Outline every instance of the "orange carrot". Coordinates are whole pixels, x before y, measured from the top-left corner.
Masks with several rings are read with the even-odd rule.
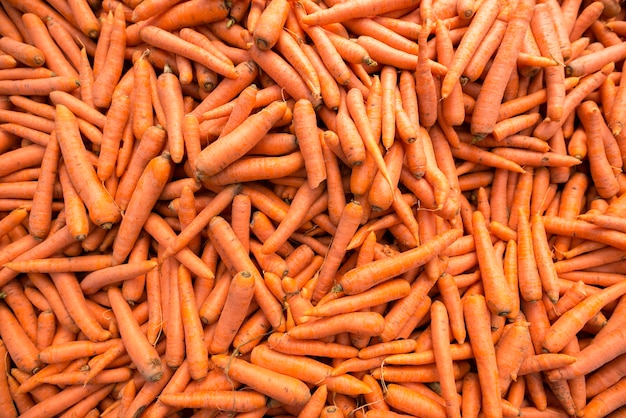
[[[131,357],[143,376],[150,382],[158,381],[163,375],[163,365],[154,347],[148,341],[144,334],[140,329],[127,302],[124,300],[120,289],[114,287],[110,287],[107,293],[120,329],[121,337],[128,353]]]
[[[288,405],[305,405],[309,400],[311,395],[308,386],[302,381],[290,376],[282,374],[255,364],[235,357],[231,357],[225,354],[211,356],[211,360],[229,376],[257,391]]]
[[[396,256],[378,260],[360,267],[355,268],[347,272],[339,281],[339,283],[346,294],[355,294],[368,289],[379,283],[403,273],[411,269],[424,264],[430,259],[434,257],[453,241],[459,237],[460,231],[457,229],[451,229],[442,233],[435,237],[430,241],[410,250],[401,253]]]

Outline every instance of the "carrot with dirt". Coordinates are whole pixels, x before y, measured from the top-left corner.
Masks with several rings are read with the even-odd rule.
[[[286,0],[271,0],[265,7],[261,13],[251,33],[255,44],[260,50],[269,50],[275,45],[279,38],[292,5]]]

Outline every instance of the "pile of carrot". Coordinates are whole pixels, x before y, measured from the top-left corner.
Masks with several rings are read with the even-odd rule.
[[[626,12],[616,0],[0,0],[0,416],[5,417],[398,417],[626,417],[626,152]]]

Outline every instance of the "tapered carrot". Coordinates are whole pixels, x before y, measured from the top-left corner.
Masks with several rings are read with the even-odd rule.
[[[258,113],[249,117],[248,119],[228,135],[226,135],[213,142],[207,147],[197,156],[195,168],[198,176],[209,176],[213,175],[240,157],[252,148],[261,138],[284,114],[286,107],[285,102],[274,102]],[[232,138],[236,138],[240,143],[238,147],[233,147]],[[215,158],[216,155],[221,155],[220,159]]]
[[[626,286],[622,283],[618,283],[604,289],[596,294],[590,296],[580,303],[562,315],[551,327],[542,346],[549,352],[555,352],[559,351],[559,347],[563,347],[571,335],[579,331],[586,322],[597,313],[604,306],[622,295],[624,290],[623,287]]]
[[[409,0],[392,4],[382,4],[370,0],[366,0],[351,4],[341,5],[337,4],[327,9],[322,9],[316,12],[312,13],[310,17],[304,18],[303,23],[310,25],[323,25],[335,22],[342,22],[346,20],[355,18],[381,14],[413,6],[413,2]]]
[[[266,402],[266,396],[256,391],[241,391],[220,390],[216,391],[201,391],[185,393],[169,393],[161,395],[159,398],[161,402],[179,409],[184,408],[204,408],[216,410],[218,409],[236,412],[249,412],[260,408],[264,406]]]
[[[266,344],[259,344],[252,351],[250,360],[252,364],[257,364],[299,379],[311,384],[326,384],[329,390],[349,395],[355,395],[368,393],[372,390],[360,380],[349,374],[344,374],[336,376],[331,376],[332,367],[313,358],[305,356],[300,356],[281,353],[272,349]]]
[[[220,354],[226,352],[244,319],[248,307],[254,294],[255,281],[253,276],[248,272],[243,271],[234,275],[231,281],[226,299],[218,320],[215,333],[209,347],[209,352],[213,354]]]
[[[447,231],[439,234],[430,241],[423,244],[414,249],[408,250],[397,255],[375,261],[348,271],[339,281],[339,283],[346,294],[355,294],[368,289],[384,281],[396,276],[425,263],[430,259],[434,257],[453,241],[459,237],[460,230],[456,229],[451,229]]]
[[[107,293],[120,330],[121,337],[128,353],[139,370],[146,380],[151,382],[158,381],[163,375],[163,365],[154,347],[148,341],[144,333],[140,330],[139,325],[133,315],[129,305],[123,298],[120,288],[110,287]]]
[[[483,2],[476,12],[472,19],[468,30],[458,46],[449,69],[442,82],[441,97],[446,98],[450,93],[454,85],[459,82],[459,77],[463,72],[478,45],[482,40],[495,20],[500,11],[500,7],[498,3],[489,1],[490,2]]]
[[[5,325],[0,333],[7,351],[20,369],[28,373],[34,373],[41,367],[43,363],[38,357],[39,351],[32,340],[28,336],[6,303],[2,302],[0,305],[0,315]]]
[[[456,387],[454,380],[454,372],[452,368],[453,363],[449,343],[449,320],[445,305],[439,301],[434,301],[431,306],[431,326],[433,342],[433,350],[435,353],[435,361],[440,378],[441,392],[445,402],[446,414],[449,416],[456,416],[460,417],[460,407]]]
[[[477,255],[485,292],[485,298],[491,312],[497,315],[502,315],[506,316],[510,314],[510,310],[513,305],[514,294],[506,281],[502,267],[496,261],[494,248],[489,237],[489,232],[481,212],[475,211],[472,216],[472,223]]]
[[[123,16],[123,12],[121,6],[116,8],[114,15],[109,44],[107,49],[106,58],[107,65],[103,67],[102,71],[94,72],[95,78],[93,88],[93,100],[95,105],[99,107],[106,108],[110,105],[114,89],[122,75],[124,60],[124,51],[127,44],[127,38],[125,28],[125,22]]]
[[[464,298],[464,309],[469,339],[477,361],[478,375],[481,389],[483,405],[483,410],[486,416],[502,416],[502,411],[500,403],[500,389],[496,364],[495,349],[491,337],[491,331],[489,325],[489,311],[485,299],[482,295],[474,294]],[[482,316],[483,320],[478,320],[478,315]]]
[[[265,285],[258,269],[234,234],[230,226],[225,219],[219,216],[214,216],[209,223],[209,237],[215,246],[219,254],[229,262],[235,271],[249,271],[255,280],[254,292],[256,301],[274,327],[279,327],[282,323],[283,319],[281,306]]]
[[[444,416],[446,413],[444,407],[438,403],[428,398],[424,395],[416,391],[396,383],[393,383],[386,386],[385,395],[386,402],[392,407],[408,414],[418,416],[431,417]]]
[[[276,251],[288,240],[290,235],[297,230],[304,220],[305,212],[321,195],[325,188],[321,185],[315,188],[311,188],[308,182],[302,185],[294,197],[284,220],[278,225],[276,229],[265,241],[261,250],[265,254],[270,254]]]
[[[213,355],[211,358],[214,363],[232,378],[243,383],[265,395],[289,405],[303,405],[307,403],[311,396],[307,385],[303,382],[293,377],[278,373],[274,371],[238,358],[222,354],[220,355]]]
[[[0,39],[0,49],[5,53],[10,55],[20,62],[31,67],[39,67],[45,64],[45,57],[41,50],[34,46],[14,39],[9,37],[4,37]]]
[[[42,173],[39,177],[28,220],[29,224],[29,233],[38,239],[43,239],[49,233],[52,215],[53,189],[57,176],[60,153],[59,143],[56,138],[56,135],[52,135],[47,147],[42,163]]]
[[[86,160],[85,149],[79,134],[76,118],[68,108],[62,105],[57,105],[55,121],[57,128],[57,136],[68,173],[79,195],[83,200],[88,209],[89,215],[93,222],[97,225],[108,228],[121,219],[121,215],[112,198],[97,178],[95,168]]]
[[[482,138],[492,131],[497,117],[497,108],[492,105],[493,101],[500,102],[508,79],[513,70],[509,54],[516,56],[519,52],[525,32],[528,30],[533,11],[532,4],[523,2],[518,4],[513,12],[506,29],[500,48],[486,77],[472,114],[471,130],[473,134]]]
[[[147,165],[138,181],[135,189],[126,209],[124,218],[120,224],[120,229],[114,244],[113,249],[114,264],[119,264],[127,257],[131,250],[133,245],[141,230],[141,226],[146,222],[149,212],[146,208],[152,206],[156,201],[167,181],[169,180],[172,167],[169,156],[166,152],[165,154],[154,158]]]

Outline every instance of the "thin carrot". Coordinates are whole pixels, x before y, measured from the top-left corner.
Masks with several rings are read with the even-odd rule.
[[[502,411],[500,403],[500,388],[496,366],[495,349],[491,337],[491,332],[488,319],[489,313],[485,299],[482,295],[475,294],[464,297],[464,309],[469,339],[477,362],[478,374],[481,389],[484,412],[486,416],[502,416]],[[483,320],[478,320],[478,315],[482,316]]]

